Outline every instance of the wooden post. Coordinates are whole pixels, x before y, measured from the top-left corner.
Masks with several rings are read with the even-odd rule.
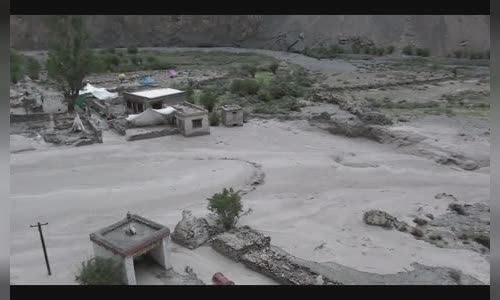
[[[49,262],[46,248],[45,244],[42,230],[42,226],[48,225],[48,223],[41,224],[39,221],[36,225],[30,225],[30,227],[38,227],[39,232],[42,246],[44,254],[46,264],[49,277],[51,275],[51,271]]]

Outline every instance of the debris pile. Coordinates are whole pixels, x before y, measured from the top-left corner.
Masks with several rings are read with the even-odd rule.
[[[236,261],[241,262],[249,268],[261,273],[282,284],[289,285],[326,285],[339,284],[329,280],[305,267],[294,263],[289,256],[280,254],[272,249],[270,242],[270,237],[264,235],[247,226],[244,226],[218,235],[213,238],[211,244],[213,249],[222,254]]]
[[[172,235],[172,240],[190,249],[194,249],[200,246],[209,240],[210,236],[209,229],[209,225],[207,221],[202,218],[197,218],[192,215],[191,211],[185,209],[182,213],[182,217],[181,221],[177,224]]]

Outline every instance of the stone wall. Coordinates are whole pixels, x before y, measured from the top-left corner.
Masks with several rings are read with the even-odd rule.
[[[236,261],[241,262],[249,268],[267,276],[279,283],[287,285],[331,285],[340,283],[331,281],[303,266],[297,264],[292,261],[289,256],[280,254],[271,249],[270,238],[254,230],[247,226],[244,226],[237,229],[217,235],[212,239],[211,244],[212,248],[218,252]]]

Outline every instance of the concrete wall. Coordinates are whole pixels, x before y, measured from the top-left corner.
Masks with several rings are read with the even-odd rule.
[[[180,116],[176,116],[179,128],[181,132],[184,136],[193,136],[210,134],[210,129],[208,117],[208,113],[205,113],[207,114],[192,116],[188,116],[184,117]],[[202,124],[201,128],[193,128],[192,121],[197,119],[202,119]]]
[[[161,242],[159,246],[150,251],[150,254],[156,262],[162,266],[167,270],[171,268],[172,268],[171,261],[170,263],[171,244],[170,237],[165,237]]]
[[[235,112],[222,110],[221,113],[222,119],[222,123],[226,126],[233,126],[237,125],[238,126],[242,126],[243,124],[243,112],[242,110],[236,111]]]
[[[166,96],[153,100],[149,101],[142,97],[130,94],[124,94],[124,104],[127,108],[127,112],[130,114],[135,114],[133,107],[129,108],[127,105],[127,101],[130,101],[131,103],[142,104],[143,106],[143,111],[147,109],[147,108],[151,108],[154,103],[162,102],[162,107],[171,106],[182,103],[185,99],[185,92]]]

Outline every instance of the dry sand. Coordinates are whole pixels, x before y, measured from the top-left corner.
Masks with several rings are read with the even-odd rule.
[[[321,262],[335,262],[358,270],[381,274],[389,274],[411,269],[411,263],[456,268],[489,284],[490,262],[484,255],[472,251],[440,248],[397,231],[390,231],[364,224],[361,216],[369,209],[384,210],[409,224],[420,208],[436,216],[445,213],[448,204],[447,200],[433,198],[438,193],[452,193],[463,203],[488,202],[490,183],[489,168],[469,173],[437,164],[428,159],[398,152],[394,147],[362,139],[353,139],[329,134],[310,127],[305,121],[282,122],[261,120],[253,120],[243,126],[234,128],[212,127],[210,136],[187,138],[177,135],[128,143],[108,132],[104,135],[104,143],[82,147],[55,147],[11,154],[11,282],[18,284],[74,284],[74,273],[82,260],[93,255],[88,234],[122,218],[128,210],[173,228],[180,219],[182,209],[190,209],[197,216],[206,215],[206,198],[226,187],[245,188],[256,171],[251,164],[237,160],[223,160],[217,158],[235,158],[260,164],[266,175],[264,184],[243,197],[245,207],[253,207],[253,213],[245,217],[241,221],[271,236],[273,244],[300,258]],[[175,245],[172,259],[175,271],[183,273],[185,265],[190,265],[203,281],[209,284],[213,273],[221,271],[238,284],[273,284],[269,279],[221,256],[206,247],[191,251]],[[38,221],[50,223],[44,229],[54,275],[50,279],[46,274],[38,233],[28,225]],[[155,279],[140,278],[140,283],[159,284]],[[313,249],[323,243],[324,247],[318,250]],[[342,156],[341,164],[334,160]]]

